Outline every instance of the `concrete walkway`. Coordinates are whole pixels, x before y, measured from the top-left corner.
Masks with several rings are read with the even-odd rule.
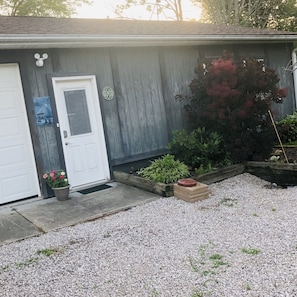
[[[58,201],[55,197],[47,199],[35,198],[0,206],[0,246],[12,242],[30,237],[39,235],[57,229],[95,219],[137,206],[161,198],[158,195],[140,190],[134,187],[129,186],[114,182],[109,184],[111,188],[106,189],[96,192],[84,195],[77,192],[70,193],[70,199],[66,201]]]

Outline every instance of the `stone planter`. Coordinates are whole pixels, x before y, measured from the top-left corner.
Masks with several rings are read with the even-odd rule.
[[[69,196],[70,186],[64,186],[66,187],[54,188],[53,189],[54,193],[56,198],[57,198],[58,201],[64,201],[69,199]]]

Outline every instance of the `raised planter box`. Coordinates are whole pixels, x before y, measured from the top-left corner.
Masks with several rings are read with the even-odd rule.
[[[232,165],[224,167],[214,171],[209,172],[193,177],[195,180],[209,185],[209,184],[221,181],[225,179],[227,179],[242,173],[245,172],[245,165],[241,164],[234,164],[236,165]]]
[[[121,183],[136,187],[143,190],[150,192],[152,192],[164,197],[169,197],[173,196],[173,184],[168,184],[160,183],[149,180],[144,179],[144,178],[127,173],[118,171],[113,172],[114,176],[114,180]]]
[[[164,197],[170,197],[174,195],[173,186],[175,184],[168,184],[160,183],[148,180],[138,176],[123,172],[119,171],[114,171],[114,180],[118,182],[139,188],[146,191],[152,192]],[[218,170],[206,173],[192,178],[207,185],[212,183],[221,181],[228,178],[235,176],[244,172],[245,168],[245,165],[240,164],[236,165],[233,165],[222,168]]]
[[[297,164],[292,164],[265,162],[247,162],[246,167],[246,172],[252,174],[272,183],[276,183],[277,185],[284,186],[297,186]]]

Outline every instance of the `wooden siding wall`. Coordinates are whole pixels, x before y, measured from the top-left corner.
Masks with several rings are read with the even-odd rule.
[[[274,104],[273,109],[275,112],[277,120],[283,118],[288,114],[292,114],[295,109],[296,109],[294,96],[294,89],[293,76],[292,72],[285,69],[292,57],[291,56],[292,48],[289,46],[274,45],[269,47],[267,51],[267,58],[269,62],[269,66],[274,69],[275,69],[280,80],[279,85],[280,88],[287,88],[288,91],[286,99],[284,100],[282,104]]]
[[[20,67],[36,159],[40,177],[44,171],[63,167],[63,157],[58,130],[55,124],[48,126],[37,126],[32,98],[50,96],[55,117],[57,121],[51,81],[51,77],[56,76],[96,75],[107,146],[111,165],[117,165],[140,159],[153,157],[165,152],[166,145],[171,138],[172,131],[186,126],[183,103],[175,99],[176,95],[189,95],[188,85],[194,77],[194,70],[198,59],[204,59],[205,55],[214,56],[214,47],[193,47],[127,48],[75,49],[27,50],[1,51],[0,63],[19,63]],[[258,47],[268,60],[271,66],[276,69],[281,79],[280,86],[289,86],[289,94],[284,105],[279,107],[282,116],[292,112],[295,108],[292,76],[282,70],[290,59],[291,50],[289,46],[282,45],[274,46]],[[42,53],[46,52],[50,56],[45,62],[43,69],[36,67],[33,55],[37,52]],[[111,86],[115,91],[115,99],[106,101],[101,94],[104,86]],[[249,47],[231,47],[238,55],[239,51]]]

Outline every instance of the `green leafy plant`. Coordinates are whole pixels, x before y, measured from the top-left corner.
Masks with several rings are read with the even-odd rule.
[[[297,140],[297,111],[295,111],[292,115],[288,115],[283,119],[281,120],[276,122],[276,124],[278,131],[280,137],[283,143],[291,143]]]
[[[167,154],[162,157],[155,160],[151,162],[151,165],[139,171],[140,176],[153,181],[160,182],[167,184],[175,182],[179,179],[184,178],[189,176],[190,174],[188,167],[182,162],[178,160],[175,160],[173,155]]]
[[[51,188],[58,188],[68,186],[68,180],[66,174],[64,170],[53,170],[48,173],[43,174],[43,178],[46,182]]]
[[[219,164],[226,165],[221,162],[227,160],[223,145],[223,138],[216,132],[208,132],[204,127],[200,127],[195,129],[189,133],[185,130],[179,130],[173,131],[173,136],[171,142],[168,143],[167,147],[170,153],[174,155],[177,159],[183,162],[187,165],[194,169],[195,167],[201,173],[211,170],[215,167],[219,166]]]

